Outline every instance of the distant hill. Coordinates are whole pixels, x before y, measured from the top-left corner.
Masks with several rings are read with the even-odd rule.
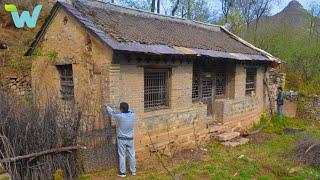
[[[266,16],[262,17],[259,23],[258,29],[260,29],[264,27],[272,25],[273,26],[279,27],[286,26],[292,27],[296,29],[301,31],[301,30],[305,31],[309,28],[310,24],[310,17],[311,19],[309,12],[296,0],[292,0],[282,11],[277,14],[273,16]]]

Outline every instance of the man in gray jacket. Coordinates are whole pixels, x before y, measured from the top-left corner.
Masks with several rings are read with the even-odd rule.
[[[106,104],[105,105],[109,114],[116,119],[118,125],[117,128],[118,143],[119,165],[119,171],[120,169],[118,176],[121,177],[126,177],[126,151],[128,150],[129,157],[130,163],[130,170],[132,174],[132,175],[136,175],[136,168],[134,144],[134,134],[135,118],[135,114],[133,111],[129,110],[129,106],[127,102],[123,102],[121,103],[120,104],[120,112],[116,112],[110,107]]]

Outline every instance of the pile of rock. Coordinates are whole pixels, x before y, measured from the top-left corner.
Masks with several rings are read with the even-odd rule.
[[[8,77],[8,78],[2,86],[2,88],[6,91],[11,92],[18,96],[29,96],[31,92],[31,83],[30,85],[31,80],[30,76],[26,74],[20,77],[16,76],[12,76]]]
[[[229,129],[222,125],[216,125],[218,126],[213,126],[210,131],[216,133],[215,136],[216,137],[218,141],[220,141],[222,145],[229,147],[235,147],[243,145],[249,142],[249,139],[247,138],[240,137],[240,134],[241,133],[228,130]]]

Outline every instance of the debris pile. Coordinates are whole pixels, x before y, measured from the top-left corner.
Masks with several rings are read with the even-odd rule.
[[[296,161],[301,162],[305,164],[314,166],[319,167],[320,167],[320,140],[318,139],[316,139],[308,135],[304,136],[294,150],[294,157]]]

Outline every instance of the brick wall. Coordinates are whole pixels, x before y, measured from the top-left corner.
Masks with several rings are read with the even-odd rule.
[[[149,152],[150,148],[150,139],[160,147],[165,148],[171,143],[178,147],[186,146],[199,141],[200,137],[204,140],[208,133],[211,124],[219,122],[223,123],[232,129],[246,129],[251,127],[253,123],[258,121],[262,112],[264,112],[264,99],[265,94],[263,84],[264,72],[264,68],[260,67],[257,68],[256,85],[256,92],[254,97],[245,95],[246,67],[241,65],[228,64],[227,69],[228,75],[227,98],[217,100],[215,108],[215,118],[207,117],[207,105],[200,102],[192,102],[191,94],[192,92],[192,64],[184,63],[172,66],[172,70],[170,91],[170,108],[148,112],[144,112],[144,68],[133,61],[128,62],[122,61],[114,66],[119,67],[110,80],[110,89],[113,89],[110,95],[112,104],[116,109],[121,101],[125,101],[129,103],[131,108],[137,113],[136,133],[136,147],[139,152]],[[152,64],[156,67],[161,67],[165,64]]]
[[[246,70],[246,66],[240,65],[236,65],[233,70],[229,70],[228,76],[236,75],[229,80],[229,96],[227,99],[220,99],[216,100],[215,107],[215,113],[217,121],[226,125],[232,129],[237,129],[239,130],[251,128],[253,123],[259,120],[261,115],[265,110],[265,100],[266,96],[263,82],[264,74],[264,68],[260,67],[257,68],[256,84],[256,88],[255,95],[251,97],[245,95]]]
[[[150,143],[150,139],[160,147],[164,148],[170,143],[181,145],[182,142],[190,145],[191,141],[184,142],[186,139],[194,137],[194,128],[201,126],[205,126],[212,121],[212,118],[206,116],[207,112],[207,106],[204,104],[196,103],[192,103],[191,92],[192,94],[192,64],[180,64],[171,68],[170,99],[170,108],[166,109],[145,112],[144,107],[144,67],[138,65],[133,62],[129,63],[128,62],[115,65],[120,67],[116,74],[114,72],[109,82],[110,90],[111,103],[116,109],[120,102],[124,101],[129,103],[131,109],[135,111],[137,115],[135,134],[136,149],[141,152],[141,156],[143,151],[148,153],[151,147]],[[153,67],[160,67],[164,65],[158,64]],[[182,135],[181,132],[185,132]]]
[[[76,104],[83,107],[83,116],[82,127],[85,132],[97,129],[102,129],[106,126],[111,127],[115,123],[109,124],[110,120],[101,107],[105,103],[117,108],[121,101],[126,101],[137,114],[135,143],[138,151],[138,156],[144,156],[144,152],[148,153],[154,148],[150,146],[150,138],[160,148],[167,148],[169,144],[176,147],[181,147],[202,142],[207,138],[210,126],[215,122],[222,122],[233,128],[237,127],[246,128],[250,127],[254,121],[258,119],[264,108],[263,68],[258,68],[256,96],[252,97],[245,96],[245,66],[229,63],[227,67],[228,76],[227,97],[216,101],[216,118],[207,117],[207,105],[200,102],[192,103],[192,81],[193,63],[182,61],[173,61],[169,63],[157,62],[151,62],[148,66],[152,65],[156,67],[170,66],[172,71],[170,87],[170,108],[145,113],[144,106],[144,66],[134,61],[123,60],[111,64],[111,60],[115,61],[113,52],[96,38],[88,33],[84,28],[65,12],[60,10],[48,30],[38,50],[42,51],[33,64],[32,73],[33,91],[38,102],[45,103],[49,99],[56,99],[60,102],[60,76],[55,65],[72,64],[73,70],[75,97]],[[49,52],[57,52],[56,57],[51,56]],[[68,20],[67,24],[63,23],[66,16]]]

